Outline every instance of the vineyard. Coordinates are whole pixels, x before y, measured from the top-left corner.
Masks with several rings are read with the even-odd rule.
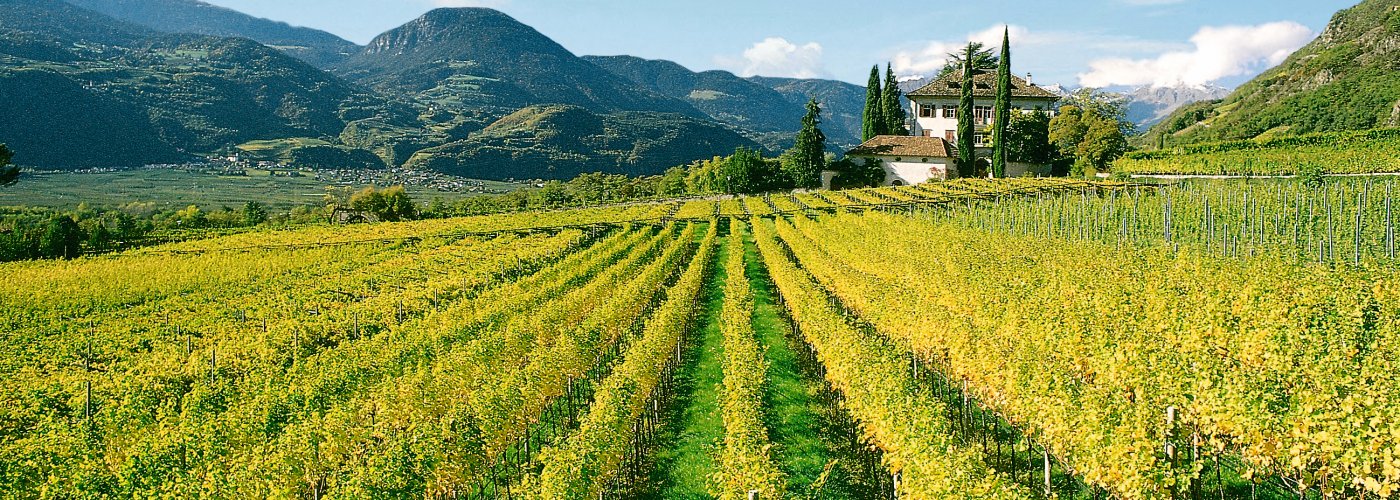
[[[1294,175],[1312,170],[1333,174],[1400,173],[1400,129],[1377,129],[1368,131],[1321,133],[1290,137],[1195,144],[1149,151],[1131,152],[1113,164],[1112,171],[1128,174],[1265,176]]]
[[[1313,185],[1290,181],[1137,185],[1049,179],[970,180],[916,186],[661,202],[453,219],[236,234],[75,260],[5,263],[1,286],[0,496],[7,498],[691,498],[1288,499],[1395,498],[1400,491],[1400,287],[1395,227],[1400,193],[1391,183],[1364,179]]]

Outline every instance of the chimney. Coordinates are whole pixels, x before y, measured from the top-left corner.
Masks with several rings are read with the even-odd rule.
[[[1026,82],[1028,86],[1030,85],[1034,85],[1032,77],[1032,74],[1028,72],[1026,76]]]

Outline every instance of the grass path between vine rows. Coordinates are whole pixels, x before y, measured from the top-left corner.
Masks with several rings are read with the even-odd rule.
[[[649,487],[640,492],[639,498],[674,499],[707,499],[706,483],[714,468],[714,449],[723,436],[723,423],[718,404],[718,399],[722,384],[723,334],[720,328],[720,318],[723,302],[723,286],[727,274],[723,264],[728,253],[727,246],[722,240],[717,246],[713,275],[702,291],[698,328],[691,340],[692,344],[685,365],[680,373],[676,399],[673,403],[667,421],[671,423],[662,430],[658,440],[660,444],[653,457]]]
[[[764,348],[769,367],[765,415],[770,441],[776,445],[775,461],[788,476],[788,496],[803,498],[854,498],[858,496],[845,466],[847,462],[837,459],[845,453],[838,444],[828,441],[825,437],[839,435],[838,431],[831,428],[829,410],[820,398],[821,382],[804,370],[793,340],[788,337],[792,325],[781,313],[773,286],[759,257],[756,244],[750,237],[745,240],[746,273],[753,291],[755,307],[753,322],[756,337]]]
[[[753,325],[757,339],[764,347],[769,367],[769,383],[764,412],[777,463],[788,476],[789,497],[832,499],[857,498],[861,496],[849,470],[848,451],[826,437],[844,435],[832,427],[829,411],[820,398],[821,382],[804,367],[792,341],[787,335],[791,327],[776,304],[776,293],[757,254],[757,247],[750,237],[745,239],[746,275],[754,292],[755,308]],[[652,499],[710,499],[706,484],[715,467],[714,455],[725,431],[719,404],[723,381],[723,334],[719,325],[727,273],[722,264],[729,251],[723,241],[717,249],[713,275],[702,292],[698,327],[679,377],[678,392],[658,441],[660,445],[651,458],[650,479],[637,497]]]

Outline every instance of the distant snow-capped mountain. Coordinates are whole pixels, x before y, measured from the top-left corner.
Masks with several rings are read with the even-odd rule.
[[[1230,89],[1213,85],[1183,85],[1167,87],[1140,87],[1124,93],[1128,97],[1127,118],[1143,130],[1159,122],[1181,107],[1195,102],[1222,99],[1230,94]]]

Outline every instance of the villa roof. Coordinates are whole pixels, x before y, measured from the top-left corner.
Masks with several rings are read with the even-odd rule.
[[[926,97],[957,98],[961,97],[962,78],[962,70],[951,72],[931,82],[908,94],[909,97]],[[1029,83],[1025,80],[1012,74],[1012,97],[1025,98],[1059,99],[1059,95]],[[995,98],[997,76],[995,72],[985,71],[976,71],[973,76],[974,84],[973,95],[977,98]]]
[[[901,136],[891,135],[882,135],[873,138],[848,152],[847,156],[894,156],[950,158],[954,149],[945,138],[937,137]]]

